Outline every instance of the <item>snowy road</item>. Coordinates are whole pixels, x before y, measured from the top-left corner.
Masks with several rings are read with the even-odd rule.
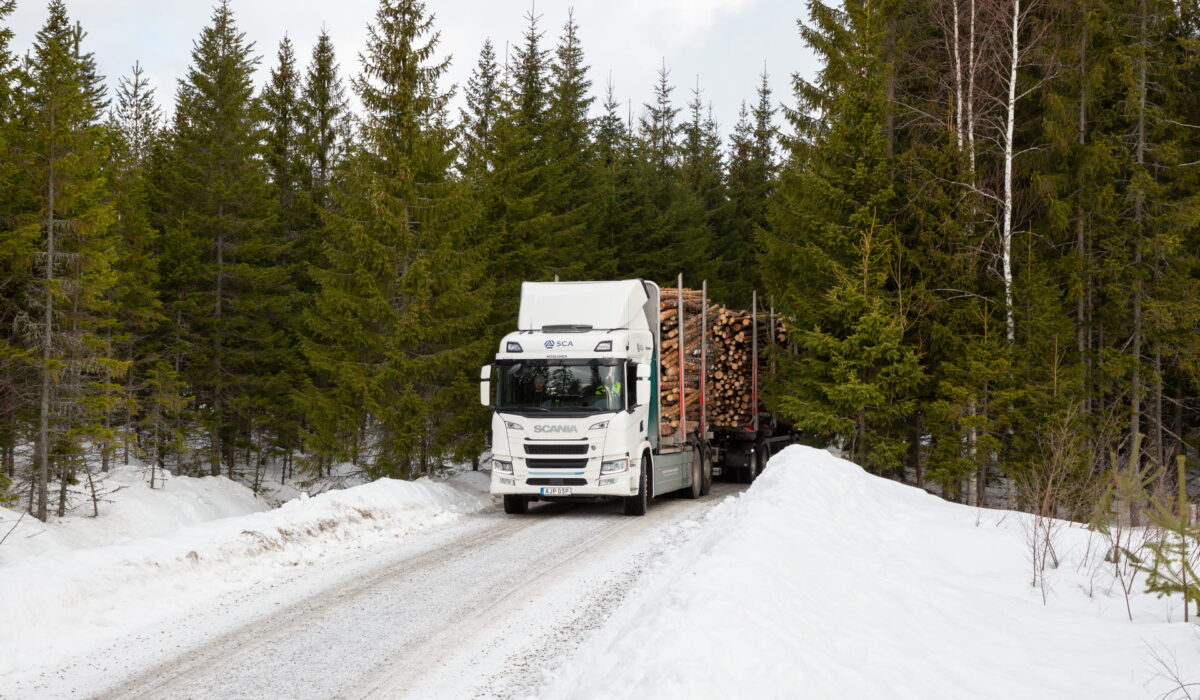
[[[123,698],[202,697],[238,698],[494,697],[526,696],[536,691],[548,672],[600,624],[620,601],[636,593],[639,576],[694,531],[693,523],[722,498],[745,488],[718,482],[711,495],[699,501],[662,497],[643,518],[621,516],[619,504],[536,504],[527,516],[507,516],[497,511],[466,517],[442,529],[392,543],[384,542],[273,580],[269,584],[222,597],[218,605],[201,607],[184,618],[149,627],[21,689],[43,696]]]

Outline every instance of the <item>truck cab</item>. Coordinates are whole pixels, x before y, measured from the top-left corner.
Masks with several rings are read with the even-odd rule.
[[[627,512],[638,514],[655,494],[688,485],[681,467],[652,470],[659,444],[656,375],[659,322],[659,291],[656,283],[640,280],[593,282],[523,283],[517,330],[501,339],[494,362],[481,371],[481,401],[492,406],[492,493],[504,496],[506,512],[522,513],[530,500],[624,498]]]

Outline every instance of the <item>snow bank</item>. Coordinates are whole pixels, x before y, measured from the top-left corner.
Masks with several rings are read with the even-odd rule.
[[[1055,574],[1048,605],[1030,584],[1030,565],[1020,514],[980,510],[948,503],[921,491],[869,475],[856,465],[811,448],[792,447],[777,455],[750,490],[712,510],[700,534],[650,574],[629,600],[548,686],[545,697],[647,697],[982,698],[1113,698],[1160,697],[1172,687],[1152,659],[1151,648],[1177,665],[1187,680],[1200,682],[1200,640],[1194,625],[1166,623],[1172,608],[1179,620],[1178,603],[1138,594],[1133,624],[1127,620],[1123,596],[1088,583],[1096,574],[1063,567]],[[1075,557],[1091,535],[1078,527],[1060,531],[1060,553]]]
[[[19,511],[0,508],[0,538],[12,530],[0,548],[0,566],[37,553],[111,544],[133,538],[163,536],[180,528],[216,519],[249,514],[270,509],[269,503],[255,497],[250,489],[223,476],[194,478],[165,473],[165,485],[155,489],[149,488],[144,467],[121,465],[110,471],[100,489],[106,493],[100,505],[100,516],[93,519],[91,503],[80,500],[73,512],[65,518],[52,518],[50,523],[42,523],[26,515],[23,520]]]
[[[6,633],[0,638],[0,676],[46,666],[96,647],[98,639],[143,624],[165,619],[232,590],[272,579],[288,566],[313,565],[350,547],[427,528],[491,506],[486,473],[463,473],[450,480],[382,480],[348,489],[293,500],[274,510],[220,519],[179,529],[162,536],[120,542],[104,546],[46,551],[0,565],[0,616]]]

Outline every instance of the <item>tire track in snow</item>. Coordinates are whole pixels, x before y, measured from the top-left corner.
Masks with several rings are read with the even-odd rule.
[[[666,524],[696,517],[741,487],[717,483],[712,494],[698,502],[681,499],[661,499],[644,518],[627,518],[612,506],[540,504],[522,518],[493,513],[465,518],[466,533],[435,545],[411,555],[387,558],[376,567],[285,606],[271,616],[242,624],[212,640],[187,649],[98,695],[103,698],[213,697],[261,697],[480,696],[503,697],[530,690],[540,679],[537,670],[560,661],[629,594],[647,563],[677,543],[652,536]]]

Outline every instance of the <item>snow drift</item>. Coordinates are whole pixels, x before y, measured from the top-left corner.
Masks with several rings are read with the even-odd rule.
[[[952,504],[913,488],[869,475],[856,465],[811,448],[792,447],[777,455],[751,489],[714,510],[696,537],[657,568],[606,625],[557,676],[544,697],[644,697],[985,698],[1110,698],[1159,697],[1172,688],[1150,650],[1174,662],[1193,682],[1200,681],[1200,640],[1193,625],[1166,622],[1179,603],[1138,595],[1131,625],[1120,593],[1086,581],[1096,574],[1069,568],[1091,535],[1080,527],[1060,530],[1063,565],[1056,573],[1048,604],[1030,584],[1029,554],[1018,513],[983,510]]]
[[[126,632],[132,626],[164,619],[230,591],[269,580],[284,567],[314,564],[349,547],[428,528],[492,505],[485,474],[464,473],[449,481],[424,479],[412,482],[385,479],[349,489],[293,500],[274,510],[224,518],[175,530],[163,536],[124,541],[102,546],[52,550],[15,559],[0,566],[0,620],[4,621],[5,634],[0,638],[0,677],[33,667],[43,667],[93,648],[110,632]]]
[[[13,510],[0,508],[0,537],[8,535],[0,549],[0,565],[43,552],[106,545],[133,538],[160,537],[181,528],[212,520],[268,510],[271,505],[256,497],[251,489],[223,476],[189,477],[162,472],[166,479],[166,486],[151,490],[147,482],[146,468],[135,465],[118,465],[105,477],[99,518],[91,518],[91,505],[83,495],[73,512],[67,518],[52,518],[47,524]]]

